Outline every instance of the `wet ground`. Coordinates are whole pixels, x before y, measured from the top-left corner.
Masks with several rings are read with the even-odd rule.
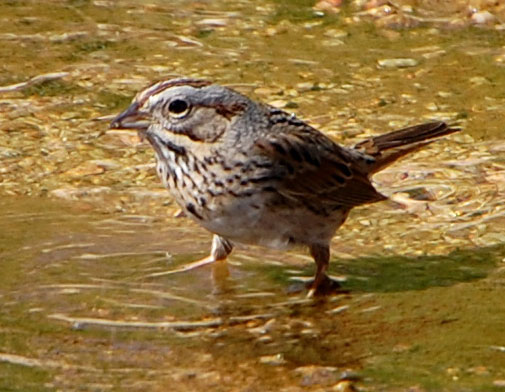
[[[310,1],[168,2],[117,1],[4,1],[0,6],[0,197],[0,391],[210,390],[215,391],[378,391],[501,390],[505,388],[505,332],[503,325],[505,211],[502,205],[505,188],[503,122],[505,95],[504,5],[499,2],[379,2],[330,2],[330,8]],[[255,248],[237,249],[226,264],[171,276],[163,273],[207,254],[211,236],[185,219],[171,217],[177,209],[155,177],[152,151],[133,134],[107,130],[107,117],[125,108],[136,91],[155,79],[182,75],[211,79],[295,113],[342,143],[350,144],[377,133],[431,119],[441,119],[463,126],[464,132],[437,143],[374,177],[376,185],[394,201],[356,209],[334,239],[331,273],[342,278],[349,293],[311,301],[292,290],[300,278],[312,275],[312,262],[303,250],[281,253]]]

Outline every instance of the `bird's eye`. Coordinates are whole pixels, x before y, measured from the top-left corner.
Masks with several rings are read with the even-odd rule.
[[[180,99],[176,99],[169,103],[168,109],[170,116],[176,118],[180,118],[185,116],[189,111],[190,110],[190,106],[188,102],[184,100]]]

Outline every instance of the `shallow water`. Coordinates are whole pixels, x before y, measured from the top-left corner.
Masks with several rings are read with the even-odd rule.
[[[449,15],[429,2],[417,2],[413,13],[424,21],[411,27],[409,12],[398,13],[404,25],[391,25],[390,19],[370,16],[350,5],[337,14],[314,12],[310,1],[213,2],[57,1],[7,1],[0,4],[0,57],[0,86],[14,85],[44,73],[65,72],[52,80],[0,92],[0,328],[0,391],[112,390],[315,391],[326,390],[408,390],[501,390],[505,384],[505,338],[502,301],[505,252],[503,131],[505,50],[501,25],[467,26],[464,11]],[[211,79],[293,112],[341,142],[351,144],[372,134],[431,119],[442,119],[462,126],[465,132],[434,144],[373,178],[379,188],[395,201],[356,209],[334,239],[331,274],[345,278],[343,285],[349,293],[311,301],[295,290],[300,278],[312,276],[313,263],[302,249],[283,254],[258,248],[236,249],[227,263],[180,274],[163,273],[207,254],[211,236],[185,219],[172,218],[176,208],[154,175],[152,151],[134,135],[107,130],[106,117],[123,109],[138,90],[155,79],[184,75]],[[407,58],[408,67],[391,66],[397,58]]]
[[[351,260],[333,259],[331,273],[346,275],[348,294],[313,301],[289,292],[294,276],[310,276],[311,268],[294,256],[281,266],[272,253],[260,259],[254,250],[237,253],[228,264],[175,275],[150,277],[193,259],[205,250],[205,234],[199,231],[187,242],[187,231],[149,217],[120,214],[103,215],[39,199],[1,200],[2,305],[0,338],[1,390],[163,390],[169,387],[173,390],[273,390],[291,387],[311,390],[332,385],[349,376],[368,390],[422,386],[427,389],[460,390],[463,386],[487,391],[495,380],[504,377],[502,313],[505,309],[500,296],[504,269],[499,267],[505,255],[504,246],[462,250],[442,256],[394,257],[364,257]]]

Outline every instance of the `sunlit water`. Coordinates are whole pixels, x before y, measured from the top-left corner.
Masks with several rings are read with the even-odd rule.
[[[505,144],[502,140],[505,84],[503,32],[492,28],[447,29],[445,24],[427,23],[411,29],[381,29],[365,18],[357,21],[354,9],[345,9],[339,14],[322,16],[313,12],[310,2],[227,2],[51,1],[10,1],[0,4],[0,57],[0,87],[24,82],[39,73],[66,72],[55,80],[0,94],[0,301],[0,390],[32,391],[55,390],[294,391],[345,388],[347,380],[366,390],[499,390],[505,383],[505,341],[502,298],[505,227],[503,206]],[[298,114],[342,143],[351,144],[373,134],[421,121],[440,119],[461,125],[465,132],[437,143],[375,177],[378,188],[400,204],[389,202],[357,209],[334,239],[331,274],[347,278],[342,284],[349,293],[312,301],[296,290],[300,278],[312,276],[313,263],[301,249],[285,254],[254,248],[235,250],[228,263],[180,274],[164,273],[207,254],[211,236],[186,220],[171,217],[176,209],[154,175],[152,152],[133,135],[107,131],[107,122],[95,119],[121,111],[138,90],[153,80],[181,75],[211,79]],[[410,58],[407,68],[388,67],[388,59]]]

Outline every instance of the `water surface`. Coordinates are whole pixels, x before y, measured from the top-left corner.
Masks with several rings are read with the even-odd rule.
[[[350,6],[337,13],[315,13],[309,1],[212,2],[152,1],[23,1],[0,3],[0,57],[0,86],[11,86],[41,74],[59,73],[48,81],[0,92],[0,301],[0,391],[92,390],[259,391],[345,390],[351,383],[361,390],[423,391],[500,390],[505,385],[503,311],[504,210],[503,111],[505,107],[503,31],[498,23],[485,27],[467,26],[464,13],[448,15],[436,7],[427,13],[425,1],[412,11],[423,23],[393,25]],[[134,135],[107,130],[107,117],[125,108],[135,93],[153,80],[182,75],[210,79],[235,88],[252,97],[296,113],[342,143],[351,144],[366,137],[417,122],[439,119],[463,126],[464,132],[439,142],[374,177],[379,189],[396,201],[356,209],[334,239],[331,274],[342,277],[348,293],[313,301],[292,290],[299,278],[313,275],[313,263],[303,250],[280,253],[257,248],[235,249],[228,263],[175,275],[163,273],[207,254],[211,236],[187,220],[172,217],[177,208],[156,179],[151,150]],[[407,59],[408,67],[391,66],[391,59]],[[396,15],[411,20],[405,8]]]

